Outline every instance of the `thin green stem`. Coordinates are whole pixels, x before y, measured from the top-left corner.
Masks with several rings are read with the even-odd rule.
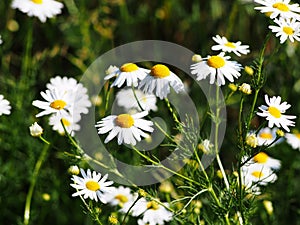
[[[35,167],[31,178],[30,185],[26,198],[25,206],[23,223],[24,225],[28,225],[29,224],[30,216],[31,203],[32,197],[37,180],[39,173],[41,167],[46,158],[50,144],[49,142],[44,139],[45,138],[40,137],[41,140],[46,144],[43,149],[35,165]]]
[[[125,221],[131,210],[137,202],[139,200],[140,200],[141,197],[139,196],[133,203],[128,210],[125,215],[121,223],[121,225],[125,225]]]

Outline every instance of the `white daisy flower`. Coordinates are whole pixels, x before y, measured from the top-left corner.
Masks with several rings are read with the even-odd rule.
[[[148,201],[143,198],[136,203],[132,209],[133,213],[132,214],[133,216],[137,216],[143,213],[143,218],[138,220],[138,224],[141,225],[161,225],[172,220],[173,213],[168,210],[163,206],[159,204],[155,201],[154,200],[150,201]],[[167,203],[162,203],[167,207],[170,205]]]
[[[62,125],[62,122],[67,132],[72,136],[76,135],[75,134],[75,131],[79,131],[80,130],[80,126],[81,125],[77,124],[80,120],[80,116],[76,115],[75,116],[67,115],[63,117],[61,115],[57,114],[54,114],[50,116],[49,121],[49,125],[51,125],[53,130],[58,132],[59,134],[64,135],[65,133],[64,129]]]
[[[88,168],[87,173],[82,169],[80,169],[82,177],[76,176],[78,175],[73,175],[71,179],[74,181],[74,184],[70,184],[71,186],[77,190],[77,192],[73,193],[72,196],[75,197],[81,195],[79,196],[83,196],[84,199],[90,198],[92,200],[98,201],[98,199],[103,203],[107,203],[103,196],[104,196],[105,193],[110,191],[112,189],[109,186],[113,184],[113,181],[106,181],[108,176],[107,174],[105,175],[101,178],[101,174],[96,172],[96,171],[91,172]]]
[[[116,86],[119,88],[126,82],[126,86],[132,86],[137,87],[138,85],[138,81],[144,79],[146,75],[147,71],[146,69],[140,68],[135,64],[133,63],[125,63],[119,68],[114,67],[110,66],[110,68],[106,71],[109,73],[105,78],[104,76],[104,80],[108,80],[115,77],[116,78],[114,82],[112,83],[111,87]]]
[[[267,106],[265,105],[260,106],[259,109],[263,112],[257,112],[257,116],[258,115],[262,117],[266,117],[266,120],[268,120],[268,127],[272,128],[275,124],[278,128],[281,127],[287,131],[289,132],[291,130],[287,127],[290,126],[294,126],[295,122],[290,120],[296,118],[296,116],[288,115],[283,115],[288,108],[290,108],[291,105],[286,102],[281,103],[281,97],[279,96],[275,97],[275,96],[269,99],[268,95],[265,95],[265,99]]]
[[[127,213],[129,209],[133,204],[134,202],[138,197],[138,195],[136,194],[131,194],[131,189],[127,187],[119,186],[121,187],[113,187],[110,192],[108,192],[104,194],[104,198],[110,205],[115,206],[117,205],[122,208],[119,210],[124,213]]]
[[[267,185],[268,183],[272,183],[276,181],[277,180],[277,176],[272,169],[265,165],[256,163],[249,162],[244,165],[241,168],[242,175],[243,177],[242,181],[245,187],[250,187],[253,185]]]
[[[286,135],[285,133],[286,140],[289,145],[292,145],[290,146],[294,149],[298,149],[300,152],[300,133],[287,133]]]
[[[4,99],[4,96],[2,95],[0,95],[0,117],[2,114],[9,115],[10,115],[11,111],[11,109],[10,102],[8,100]]]
[[[167,66],[160,64],[155,64],[148,73],[146,77],[142,80],[138,88],[142,90],[144,93],[149,94],[154,94],[161,99],[166,98],[167,96],[170,92],[170,86],[173,88],[176,93],[178,93],[184,90],[184,85],[178,76],[171,72]]]
[[[56,89],[51,89],[53,90],[47,90],[44,92],[40,92],[41,96],[45,99],[45,101],[35,100],[32,103],[32,105],[44,110],[36,115],[36,117],[40,117],[46,115],[52,114],[53,113],[61,115],[63,117],[69,115],[72,111],[73,104],[72,97],[72,93],[70,92],[60,91]]]
[[[229,61],[230,57],[231,56],[225,56],[225,52],[221,52],[219,55],[209,56],[205,58],[200,62],[191,65],[191,72],[192,74],[196,74],[196,79],[199,80],[206,79],[206,77],[210,75],[210,84],[212,84],[216,81],[217,85],[220,86],[225,84],[225,82],[224,75],[230,82],[234,82],[234,78],[238,78],[241,75],[239,71],[241,70],[242,66],[238,63],[235,61]]]
[[[71,102],[73,102],[72,107],[72,109],[70,109],[71,114],[74,115],[80,115],[81,113],[86,114],[88,113],[88,107],[92,106],[91,105],[91,102],[87,93],[87,89],[80,83],[79,83],[73,78],[63,77],[57,76],[55,77],[50,79],[50,83],[49,83],[45,86],[50,90],[54,89],[58,89],[60,92],[64,92],[69,93],[72,97]]]
[[[260,10],[263,13],[271,13],[270,18],[273,19],[279,16],[285,18],[294,18],[299,20],[299,15],[300,9],[299,4],[289,4],[290,2],[290,0],[255,0],[255,2],[260,4],[264,6],[255,7],[256,10]]]
[[[218,35],[216,35],[216,37],[211,38],[218,44],[213,46],[212,47],[211,49],[215,51],[230,52],[228,53],[232,52],[238,56],[241,56],[241,54],[247,54],[250,52],[249,47],[248,45],[242,45],[240,41],[236,42],[232,42],[228,41],[226,37],[221,37]]]
[[[121,145],[122,143],[136,145],[136,141],[141,141],[141,137],[146,137],[149,135],[141,130],[143,130],[151,133],[154,129],[150,126],[153,126],[153,122],[141,118],[149,114],[147,111],[144,111],[133,115],[127,114],[114,115],[108,116],[104,118],[100,121],[98,121],[95,127],[98,127],[98,134],[103,134],[109,132],[109,134],[105,139],[104,143],[111,141],[114,137],[118,136],[118,144]]]
[[[268,27],[273,31],[271,32],[276,33],[276,37],[279,37],[280,35],[280,42],[281,44],[285,42],[287,39],[288,37],[291,42],[294,42],[294,39],[298,41],[300,41],[300,22],[297,22],[295,18],[289,19],[280,18],[278,19],[274,19],[274,22],[279,26],[275,26],[271,25]]]
[[[274,143],[272,145],[273,147],[276,143],[277,144],[282,141],[282,138],[278,139],[276,142],[274,142],[276,138],[277,137],[276,133],[278,129],[276,128],[271,129],[268,127],[264,127],[266,128],[263,128],[258,132],[257,137],[258,145],[261,146],[266,145],[270,145],[273,141]]]
[[[27,13],[28,16],[34,16],[39,18],[42,23],[46,22],[47,18],[51,18],[58,14],[60,14],[62,10],[61,9],[63,8],[63,4],[59,2],[52,0],[13,0],[12,4],[12,8],[17,9],[18,9],[24,13]]]
[[[280,169],[281,165],[281,164],[280,160],[275,159],[269,156],[264,152],[260,152],[254,156],[249,162],[250,163],[256,163],[263,166],[268,167],[271,169],[277,170]]]
[[[151,94],[146,94],[141,91],[142,90],[137,89],[133,91],[132,89],[122,89],[117,93],[116,97],[117,103],[118,105],[123,107],[128,111],[135,109],[139,111],[149,111],[151,110],[156,111],[157,109],[156,102],[157,100],[155,95]],[[135,93],[136,97],[134,95]],[[140,109],[142,108],[143,110]]]

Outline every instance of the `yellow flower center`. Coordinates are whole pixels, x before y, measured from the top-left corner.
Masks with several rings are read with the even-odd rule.
[[[87,189],[92,191],[96,191],[100,189],[100,187],[99,183],[92,180],[89,181],[85,183],[87,184],[85,184]]]
[[[258,163],[266,163],[269,157],[266,153],[262,152],[259,153],[253,157],[254,161]]]
[[[115,120],[116,124],[120,127],[125,128],[129,128],[133,126],[134,124],[134,120],[132,116],[128,114],[120,114],[120,116],[119,114]]]
[[[64,108],[67,104],[65,101],[61,100],[57,100],[53,101],[51,104],[50,102],[50,107],[56,109],[56,110],[60,110]]]
[[[299,140],[300,138],[300,133],[298,133],[296,134],[295,135]]]
[[[132,72],[138,70],[138,66],[136,64],[132,63],[125,63],[127,64],[123,64],[120,68],[121,71],[124,72]]]
[[[235,44],[232,42],[228,42],[224,45],[231,48],[236,48]]]
[[[272,7],[277,9],[283,12],[286,12],[290,11],[288,6],[286,4],[279,2],[274,4],[273,3]]]
[[[64,118],[61,119],[64,126],[67,127],[71,125],[71,122]]]
[[[125,195],[119,194],[115,196],[115,199],[119,200],[121,203],[125,203],[128,202],[128,199]]]
[[[286,26],[284,27],[283,28],[283,32],[287,34],[287,35],[291,35],[294,34],[294,29],[290,27]]]
[[[159,204],[158,203],[154,201],[151,201],[147,203],[147,208],[150,209],[155,210],[159,209]]]
[[[260,133],[259,136],[264,139],[272,139],[273,137],[274,136],[270,133],[262,132],[264,133]]]
[[[276,118],[280,118],[281,117],[281,113],[280,110],[279,111],[276,107],[270,106],[268,109],[268,111],[272,116]]]
[[[150,74],[154,77],[158,78],[162,78],[166,77],[170,75],[170,71],[168,67],[164,65],[160,64],[158,64],[154,66],[151,69],[151,70]]]
[[[30,0],[36,4],[42,4],[43,2],[43,0]]]
[[[224,66],[225,64],[225,60],[220,56],[211,56],[207,61],[208,66],[218,69],[216,68],[220,68]]]
[[[255,171],[251,173],[254,177],[259,178],[263,177],[264,176],[262,172],[260,171]]]

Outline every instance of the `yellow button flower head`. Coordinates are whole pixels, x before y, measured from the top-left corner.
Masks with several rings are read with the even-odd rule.
[[[284,129],[289,132],[291,130],[287,127],[290,126],[294,126],[295,122],[290,119],[296,119],[296,116],[290,115],[284,115],[285,111],[292,106],[286,102],[281,103],[281,98],[280,96],[269,98],[268,95],[265,95],[265,100],[267,105],[263,105],[258,108],[263,112],[259,112],[256,114],[262,117],[266,117],[266,120],[268,120],[268,127],[272,128],[275,124],[278,128],[282,127]]]

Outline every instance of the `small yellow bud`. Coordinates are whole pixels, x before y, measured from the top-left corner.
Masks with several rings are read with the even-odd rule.
[[[233,92],[237,91],[238,88],[237,85],[236,85],[232,83],[231,82],[228,86]]]
[[[202,57],[198,54],[196,54],[192,56],[192,61],[198,63],[196,62],[201,62],[202,61]]]
[[[217,170],[217,173],[216,173],[219,178],[222,179],[223,178],[223,174],[222,174],[221,170]]]
[[[235,177],[239,177],[239,175],[237,171],[234,171],[233,174]]]
[[[108,219],[109,223],[113,225],[115,225],[119,223],[118,219],[114,216],[112,215],[110,215]]]
[[[279,137],[283,137],[285,135],[284,131],[283,131],[279,129],[276,131],[276,133]]]
[[[258,144],[258,141],[255,134],[249,134],[246,138],[246,144],[252,147],[252,148],[256,148]]]
[[[239,86],[239,91],[240,91],[245,94],[250,95],[252,93],[251,86],[249,84],[245,83],[243,83],[243,84]]]
[[[80,170],[78,166],[77,165],[73,165],[68,168],[68,173],[72,175],[78,175],[80,172]]]
[[[199,144],[198,145],[198,149],[200,150],[205,154],[213,153],[212,152],[212,148],[214,147],[213,143],[212,145],[208,139],[206,139],[204,140]]]
[[[254,74],[254,70],[250,67],[249,66],[245,66],[245,68],[244,69],[247,74],[251,76]]]
[[[195,202],[194,200],[194,204],[196,208],[202,208],[202,202],[200,200],[196,200]]]
[[[51,198],[50,194],[46,193],[44,193],[43,192],[42,197],[44,201],[49,201]]]
[[[265,200],[264,199],[263,204],[268,214],[271,215],[273,214],[273,206],[271,201]]]
[[[7,27],[9,31],[14,32],[18,31],[19,29],[19,23],[18,25],[17,21],[13,20],[9,20],[7,24]]]
[[[174,188],[171,182],[167,181],[164,181],[164,183],[163,181],[159,187],[159,190],[162,192],[167,193],[171,193],[174,189]]]
[[[200,214],[200,208],[194,208],[194,213],[196,214]]]
[[[138,192],[139,195],[143,197],[146,197],[147,196],[147,192],[144,190],[143,189],[139,189]]]

